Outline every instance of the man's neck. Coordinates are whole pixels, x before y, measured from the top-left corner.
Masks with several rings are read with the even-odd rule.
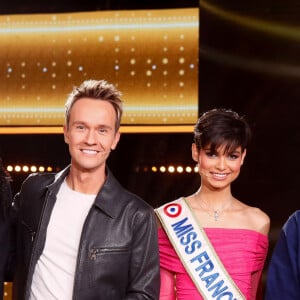
[[[70,173],[66,176],[66,181],[69,187],[74,190],[82,193],[89,194],[97,194],[103,185],[105,181],[106,177],[104,171],[101,175],[98,171],[97,174],[96,174],[92,172],[78,172],[74,171],[71,166]]]

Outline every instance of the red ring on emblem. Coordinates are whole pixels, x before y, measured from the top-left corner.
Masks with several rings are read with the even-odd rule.
[[[182,210],[182,208],[180,204],[175,203],[171,203],[167,205],[164,208],[164,213],[169,217],[170,217],[174,218],[180,215]]]

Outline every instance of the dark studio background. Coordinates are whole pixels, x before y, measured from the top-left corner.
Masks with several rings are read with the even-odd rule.
[[[246,116],[252,126],[254,135],[239,179],[234,183],[233,192],[236,197],[250,205],[257,206],[269,214],[272,224],[270,236],[271,252],[281,227],[289,215],[300,207],[298,194],[300,159],[298,149],[300,145],[300,61],[299,57],[300,43],[300,4],[296,1],[263,0],[241,1],[220,1],[210,0],[200,2],[200,25],[199,112],[216,107],[231,108]],[[190,150],[192,139],[192,133],[137,133],[135,134],[123,134],[117,149],[113,152],[109,160],[109,166],[122,184],[155,206],[195,191],[199,183],[199,178],[196,174],[184,175],[137,172],[137,167],[161,163],[192,164]],[[62,168],[69,163],[68,151],[61,135],[56,134],[44,135],[1,135],[1,155],[5,163],[46,163]],[[65,0],[45,2],[12,0],[0,2],[0,14],[85,11],[100,10],[193,7],[199,7],[199,1],[188,0],[166,1],[70,1]],[[12,188],[17,191],[23,178],[15,175]]]
[[[239,180],[236,184],[236,193],[246,202],[263,209],[271,217],[272,227],[270,236],[272,245],[277,236],[278,230],[293,211],[299,208],[298,182],[299,152],[300,137],[299,132],[300,125],[299,120],[300,107],[299,100],[300,90],[299,39],[300,35],[299,24],[300,5],[295,1],[226,1],[226,6],[220,1],[201,1],[200,6],[201,41],[200,52],[200,110],[205,110],[214,106],[226,106],[245,114],[250,122],[254,132],[254,138],[248,152],[247,163]]]

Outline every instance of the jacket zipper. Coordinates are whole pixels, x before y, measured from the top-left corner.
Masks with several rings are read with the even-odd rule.
[[[83,241],[83,237],[85,237],[86,229],[88,223],[90,219],[90,217],[93,212],[94,208],[94,204],[93,204],[90,209],[88,214],[84,222],[82,229],[79,246],[78,249],[76,264],[75,272],[74,275],[73,292],[72,299],[75,300],[76,298],[75,287],[78,279],[77,278],[78,271],[80,263],[82,248]]]
[[[119,253],[128,251],[126,250],[128,249],[120,248],[94,248],[96,249],[91,249],[91,251],[89,253],[89,258],[94,261],[95,260],[97,259],[97,255],[100,253],[108,252],[112,252],[112,249],[114,253],[120,252]]]
[[[35,234],[36,234],[36,232],[32,230],[32,228],[26,223],[25,223],[22,219],[21,224],[25,226],[29,232],[29,233],[31,237],[31,242],[33,242]]]

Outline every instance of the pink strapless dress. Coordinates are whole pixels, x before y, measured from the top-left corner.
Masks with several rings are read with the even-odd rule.
[[[220,259],[230,275],[247,300],[251,300],[260,299],[256,295],[260,282],[262,272],[267,254],[269,244],[267,236],[255,231],[246,229],[209,228],[206,228],[205,231]],[[161,274],[162,281],[161,284],[161,292],[160,299],[167,300],[198,300],[203,299],[197,290],[194,284],[186,272],[183,266],[171,244],[164,230],[161,227],[158,232],[160,256]],[[170,293],[170,286],[174,281],[174,276],[176,276],[176,288],[177,299],[174,293]],[[172,272],[172,278],[169,277]]]

